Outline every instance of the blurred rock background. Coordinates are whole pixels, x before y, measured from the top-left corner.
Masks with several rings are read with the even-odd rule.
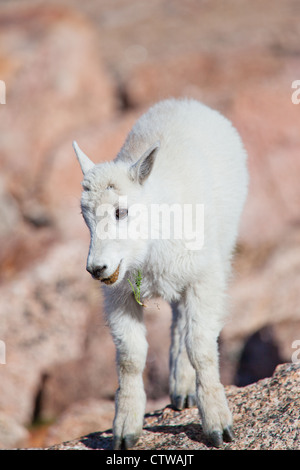
[[[300,4],[298,0],[151,0],[124,0],[56,1],[0,0],[0,78],[6,85],[6,104],[0,104],[0,339],[6,345],[5,364],[0,364],[0,448],[13,448],[17,446],[45,446],[111,427],[114,409],[113,398],[117,383],[114,347],[102,315],[102,296],[98,285],[85,271],[89,235],[81,217],[79,207],[81,174],[72,149],[72,140],[76,139],[87,154],[97,162],[114,158],[133,123],[150,104],[162,98],[187,96],[194,97],[219,110],[231,119],[242,136],[249,155],[250,191],[242,222],[235,260],[235,274],[230,287],[231,311],[220,339],[221,376],[223,383],[242,386],[272,375],[277,363],[291,362],[296,340],[300,340],[300,106],[292,102],[292,82],[300,79]],[[145,375],[149,412],[168,403],[168,358],[170,315],[169,307],[158,299],[150,303],[146,317],[150,347]]]

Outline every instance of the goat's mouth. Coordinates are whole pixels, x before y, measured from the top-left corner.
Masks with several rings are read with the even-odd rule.
[[[106,285],[110,285],[115,283],[118,279],[119,275],[120,263],[116,270],[110,277],[101,279],[101,282],[105,283]]]

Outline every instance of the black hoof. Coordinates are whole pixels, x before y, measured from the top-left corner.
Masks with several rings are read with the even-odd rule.
[[[185,408],[185,396],[181,395],[174,397],[174,401],[173,403],[174,407],[178,410],[181,410]]]
[[[232,442],[234,440],[235,436],[233,431],[232,426],[228,426],[224,428],[223,433],[223,438],[225,442]]]
[[[233,441],[235,436],[233,431],[232,426],[227,426],[223,429],[223,433],[222,431],[215,431],[211,432],[209,436],[208,436],[211,443],[214,447],[218,448],[222,446],[223,445],[223,441],[226,442],[231,442]]]
[[[139,438],[139,436],[131,434],[129,434],[123,437],[118,436],[114,436],[113,443],[113,449],[116,450],[127,450],[135,446]]]
[[[122,445],[122,438],[119,436],[114,436],[113,441],[113,446],[112,446],[114,450],[120,450]]]
[[[221,447],[223,444],[223,439],[222,432],[220,431],[214,431],[210,433],[209,438],[210,441],[213,446],[217,448]]]
[[[182,410],[185,408],[191,408],[196,406],[196,399],[194,395],[191,394],[187,396],[181,395],[179,395],[171,397],[171,403],[175,409],[176,408],[178,410]]]
[[[191,408],[196,406],[196,399],[195,395],[188,395],[187,398],[186,402],[187,408]]]

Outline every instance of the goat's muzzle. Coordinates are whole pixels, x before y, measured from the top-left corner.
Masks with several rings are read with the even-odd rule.
[[[116,270],[110,277],[101,279],[100,278],[101,282],[102,282],[108,285],[114,284],[117,280],[119,276],[119,273],[120,263],[118,267]]]

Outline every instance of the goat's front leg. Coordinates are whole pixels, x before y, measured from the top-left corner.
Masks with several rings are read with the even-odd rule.
[[[186,347],[191,362],[196,372],[196,398],[202,422],[204,432],[208,437],[214,446],[218,447],[222,445],[223,439],[230,442],[233,438],[232,423],[232,416],[228,406],[223,386],[220,382],[217,340],[222,327],[225,311],[225,295],[221,280],[217,281],[216,277],[212,276],[201,282],[189,287],[186,292],[185,303],[187,321],[186,326]]]
[[[145,336],[145,327],[143,321],[143,316],[142,307],[129,297],[121,307],[110,306],[109,311],[107,316],[114,342],[116,346],[119,387],[116,393],[115,406],[115,416],[113,426],[114,441],[113,444],[114,449],[128,449],[134,446],[140,436],[142,431],[146,402],[146,398],[142,376],[145,365],[148,346]]]

